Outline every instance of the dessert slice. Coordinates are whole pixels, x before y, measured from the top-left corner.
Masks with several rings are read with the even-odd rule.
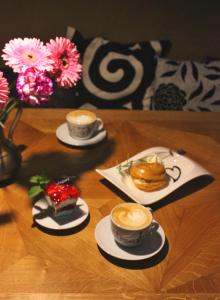
[[[45,188],[45,197],[49,205],[53,208],[54,214],[55,216],[59,216],[64,215],[71,213],[74,208],[75,208],[77,200],[79,196],[79,192],[77,188],[74,186],[68,184],[62,183],[49,183]]]

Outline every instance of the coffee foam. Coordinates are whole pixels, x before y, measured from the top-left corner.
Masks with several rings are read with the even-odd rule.
[[[69,116],[69,121],[78,125],[82,125],[86,124],[91,123],[94,121],[94,118],[90,117],[92,116],[86,115],[78,115],[74,116]]]
[[[79,125],[84,125],[89,124],[95,121],[96,120],[96,116],[92,112],[84,110],[76,110],[78,111],[73,111],[67,114],[66,117],[67,121],[74,124]]]
[[[141,228],[146,227],[151,223],[152,219],[152,215],[149,210],[145,208],[140,205],[136,204],[132,204],[130,205],[126,204],[116,207],[113,211],[112,216],[114,223],[115,223],[122,227],[130,229],[137,229]]]

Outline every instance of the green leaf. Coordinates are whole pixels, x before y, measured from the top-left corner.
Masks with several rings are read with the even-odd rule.
[[[28,180],[32,183],[38,183],[39,181],[39,175],[37,175],[30,177],[30,180]]]
[[[43,190],[43,188],[39,187],[41,186],[36,185],[34,186],[33,186],[29,189],[28,194],[29,197],[31,198],[35,197],[40,194]]]
[[[40,184],[44,185],[49,183],[50,180],[49,179],[45,177],[46,178],[42,178],[39,182],[39,184]]]
[[[31,177],[29,181],[32,183],[35,183],[39,185],[44,185],[50,182],[49,181],[49,180],[47,176],[41,175],[35,175]]]

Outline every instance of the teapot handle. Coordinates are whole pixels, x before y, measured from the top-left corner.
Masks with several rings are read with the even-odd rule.
[[[18,122],[20,119],[22,112],[23,108],[22,110],[22,105],[19,103],[16,107],[17,110],[14,118],[10,127],[8,131],[8,138],[11,142],[13,139],[13,134]]]

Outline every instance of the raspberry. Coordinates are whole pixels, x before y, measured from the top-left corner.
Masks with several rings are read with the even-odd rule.
[[[79,192],[75,186],[71,186],[67,184],[58,184],[52,183],[48,185],[45,190],[46,195],[48,195],[51,199],[57,203],[64,201],[70,198],[76,198],[79,196]]]

